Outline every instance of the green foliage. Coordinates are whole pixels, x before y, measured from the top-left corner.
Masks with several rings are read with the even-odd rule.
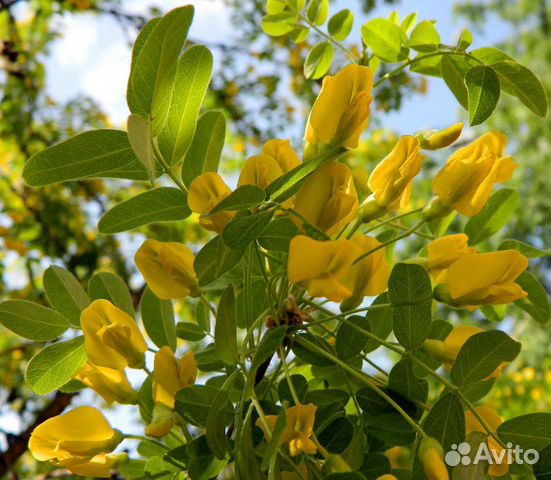
[[[140,307],[141,318],[146,332],[150,338],[158,347],[169,346],[173,351],[176,350],[176,335],[177,331],[175,321],[175,317],[172,302],[168,300],[161,300],[147,287],[142,296]]]

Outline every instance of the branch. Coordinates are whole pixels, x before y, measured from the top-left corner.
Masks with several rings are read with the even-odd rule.
[[[28,442],[33,431],[36,427],[48,419],[61,414],[65,408],[69,405],[74,394],[57,392],[53,400],[40,411],[37,416],[35,422],[9,442],[9,445],[6,451],[0,454],[0,478],[7,474],[13,467],[17,461],[28,449]]]

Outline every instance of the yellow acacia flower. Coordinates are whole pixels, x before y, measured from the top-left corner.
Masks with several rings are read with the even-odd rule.
[[[358,208],[358,199],[353,180],[352,173],[347,165],[334,162],[326,165],[317,170],[308,178],[295,196],[294,208],[304,219],[330,236],[337,234],[351,221],[357,216]]]
[[[488,474],[493,477],[500,477],[508,473],[509,467],[507,460],[507,454],[504,455],[502,463],[497,463],[495,459],[500,457],[503,448],[492,436],[487,436],[487,442],[490,452],[494,458],[494,463],[489,466]],[[476,411],[483,419],[493,432],[496,432],[499,426],[504,422],[495,409],[487,406],[480,406],[475,408]],[[488,435],[488,432],[471,410],[465,411],[466,430],[467,434],[473,432],[479,432]]]
[[[306,129],[305,139],[308,143],[307,150],[320,144],[335,146],[344,146],[350,149],[357,148],[360,137],[367,127],[370,113],[370,104],[372,100],[373,74],[369,67],[352,64],[347,66],[334,76],[326,76],[323,81],[322,87],[311,111]]]
[[[89,461],[98,455],[110,452],[122,441],[121,433],[113,429],[101,412],[95,408],[84,406],[74,409],[64,414],[48,419],[34,429],[29,440],[29,448],[34,457],[40,461],[52,461],[61,466],[68,467],[72,465],[81,465]]]
[[[74,378],[93,390],[97,393],[109,404],[116,402],[123,404],[136,404],[138,400],[138,394],[132,387],[129,382],[125,372],[122,370],[96,366],[88,362],[75,374]]]
[[[381,249],[365,257],[357,263],[352,265],[343,275],[342,283],[347,286],[352,292],[347,305],[340,307],[345,310],[358,306],[365,296],[375,296],[380,294],[387,290],[390,273],[390,269],[386,257],[385,248]],[[360,247],[361,251],[360,255],[370,252],[381,245],[379,241],[373,237],[361,235],[356,235],[349,241]]]
[[[265,190],[270,184],[278,178],[283,175],[284,171],[279,164],[273,157],[266,155],[258,155],[250,157],[246,160],[240,174],[238,181],[238,186],[249,185],[255,185]]]
[[[418,139],[412,136],[402,136],[392,151],[378,164],[369,177],[368,184],[378,205],[391,209],[403,208],[409,204],[413,178],[420,172],[423,161],[425,157],[421,153],[421,147]]]
[[[458,150],[451,156],[446,164],[438,173],[432,183],[433,190],[442,205],[468,216],[474,216],[482,210],[492,192],[495,183],[501,183],[510,179],[516,167],[515,163],[511,156],[504,156],[507,140],[506,136],[498,132],[491,132],[482,136],[471,144]]]
[[[446,466],[444,462],[444,453],[441,445],[435,438],[428,437],[423,439],[419,450],[419,458],[423,467],[424,472],[428,480],[449,480],[449,474]]]
[[[199,222],[206,230],[213,231],[219,233],[223,230],[228,223],[233,219],[236,212],[224,211],[208,216],[211,210],[230,194],[231,190],[217,173],[211,172],[207,172],[194,179],[189,188],[188,197],[188,203],[189,207],[192,211],[201,215]]]
[[[436,283],[440,283],[445,280],[445,274],[450,265],[458,259],[468,254],[476,253],[476,249],[468,246],[468,236],[464,234],[455,234],[439,238],[429,243],[428,248],[428,268]]]
[[[96,365],[121,370],[128,366],[132,368],[143,368],[147,346],[145,340],[134,319],[107,300],[99,299],[91,303],[81,314],[81,323],[84,334],[86,351],[90,362]]]
[[[165,300],[182,298],[190,295],[195,297],[200,295],[200,290],[193,266],[195,257],[192,251],[182,243],[174,242],[162,242],[148,238],[135,254],[135,262],[149,287],[157,297]]]
[[[507,304],[526,297],[527,293],[514,281],[528,267],[528,261],[526,257],[516,250],[504,250],[497,252],[467,255],[460,258],[450,265],[447,274],[449,293],[452,299],[456,304],[474,307],[485,305],[492,305]]]
[[[301,162],[297,154],[292,147],[289,140],[273,139],[268,141],[263,145],[262,154],[272,157],[278,164],[285,174],[294,168],[300,165]]]
[[[119,461],[119,456],[101,454],[94,457],[88,461],[80,464],[63,465],[63,462],[56,462],[56,466],[63,466],[73,473],[73,474],[85,477],[100,478],[111,478],[111,471]]]
[[[303,452],[306,454],[315,454],[317,450],[315,443],[310,438],[313,433],[313,429],[315,421],[315,417],[317,406],[311,403],[309,404],[300,404],[286,409],[287,425],[280,438],[281,444],[289,444],[289,452],[291,456],[295,456]],[[257,419],[257,425],[263,430],[266,437],[270,437],[271,432],[274,428],[277,419],[277,415],[269,415],[265,418],[271,431],[268,431],[261,419]]]
[[[353,285],[347,285],[343,283],[343,277],[348,273],[354,261],[362,254],[362,250],[357,244],[345,239],[330,241],[317,241],[306,236],[299,235],[293,238],[290,243],[287,272],[290,282],[306,288],[312,297],[324,297],[332,301],[341,302],[353,294]]]
[[[180,359],[177,359],[172,351],[169,347],[163,346],[155,355],[153,377],[153,397],[156,403],[161,403],[170,408],[174,407],[176,393],[182,389],[195,383],[197,376],[197,367],[193,352],[189,352]]]

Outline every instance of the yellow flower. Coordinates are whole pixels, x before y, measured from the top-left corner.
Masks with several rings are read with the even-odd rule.
[[[170,408],[174,407],[176,393],[186,387],[195,383],[197,375],[197,367],[193,352],[189,352],[180,359],[177,359],[172,351],[169,347],[163,346],[155,355],[153,378],[153,397],[156,403],[161,403]]]
[[[162,403],[156,403],[153,409],[152,418],[145,431],[147,436],[159,438],[166,436],[171,430],[174,424],[174,414],[173,410]]]
[[[346,305],[340,306],[344,311],[355,307],[359,305],[365,296],[375,296],[384,292],[388,287],[388,281],[390,274],[390,269],[386,257],[385,248],[381,249],[367,256],[357,263],[352,265],[343,275],[342,281],[343,285],[347,286],[352,292]],[[372,237],[361,235],[356,235],[349,241],[361,248],[360,256],[375,249],[381,245],[379,241]]]
[[[488,475],[498,477],[505,475],[509,469],[509,465],[507,462],[507,454],[504,455],[502,463],[497,463],[495,459],[499,458],[503,449],[493,437],[488,435],[487,442],[490,452],[494,458],[494,462],[489,466]],[[485,406],[480,406],[475,408],[476,412],[486,423],[493,432],[497,432],[498,427],[504,422],[495,409]],[[472,412],[468,409],[465,414],[466,430],[467,434],[473,432],[479,432],[487,435],[489,433]]]
[[[91,460],[96,456],[112,451],[122,440],[121,433],[113,429],[100,411],[92,407],[84,406],[74,409],[64,414],[48,419],[34,429],[29,441],[29,448],[34,457],[40,461],[52,461],[59,465],[66,467],[73,465],[80,465]]]
[[[419,451],[419,458],[423,467],[424,472],[428,480],[449,480],[449,474],[446,466],[444,462],[444,453],[442,447],[438,441],[428,436],[427,438],[423,439]]]
[[[420,141],[422,148],[428,150],[436,150],[447,147],[455,142],[460,136],[462,132],[464,124],[462,123],[458,123],[446,129],[438,131],[437,130],[431,131],[423,131],[416,134]]]
[[[295,456],[303,452],[306,454],[315,454],[317,450],[315,443],[309,438],[312,434],[315,421],[315,416],[317,408],[314,404],[310,403],[305,405],[301,404],[286,409],[287,426],[280,438],[280,444],[289,444],[289,452],[291,456]],[[264,432],[265,435],[268,439],[273,430],[277,419],[277,415],[269,415],[265,417],[270,429],[269,432],[260,418],[256,423]]]
[[[526,257],[516,250],[504,250],[497,252],[465,255],[457,260],[448,268],[447,279],[450,295],[453,301],[457,304],[474,307],[482,305],[492,305],[507,304],[526,297],[527,293],[514,281],[528,267],[528,261]]]
[[[425,157],[421,154],[421,147],[418,139],[411,136],[402,136],[391,152],[378,164],[369,177],[368,184],[378,205],[391,209],[403,208],[409,204],[413,178],[420,172],[423,161]]]
[[[75,374],[74,378],[93,390],[97,393],[109,404],[116,402],[123,404],[136,404],[138,400],[138,393],[132,388],[124,371],[122,370],[96,366],[88,362]]]
[[[305,182],[296,195],[294,205],[294,209],[311,224],[331,236],[338,233],[352,220],[357,216],[358,208],[358,199],[351,171],[347,165],[340,163],[330,163],[315,171]]]
[[[94,457],[88,461],[80,464],[70,465],[66,465],[65,467],[74,474],[79,476],[97,478],[112,478],[111,474],[111,470],[115,467],[119,460],[118,456],[101,454]],[[62,462],[55,462],[56,466],[64,466]]]
[[[301,162],[297,154],[292,147],[289,140],[273,139],[268,141],[263,145],[262,154],[272,157],[278,164],[285,174],[294,168],[300,165]]]
[[[193,266],[195,257],[192,251],[183,244],[176,242],[162,242],[148,238],[135,254],[135,262],[149,287],[157,297],[165,300],[182,298],[190,295],[195,297],[200,295],[200,290]]]
[[[241,171],[238,181],[238,187],[245,185],[255,185],[265,190],[273,181],[282,176],[284,172],[279,164],[273,157],[266,155],[257,155],[247,159]]]
[[[369,119],[372,87],[373,83],[373,73],[368,67],[352,64],[347,66],[334,76],[325,76],[321,90],[314,104],[308,120],[305,137],[310,146],[321,144],[336,146],[344,146],[350,149],[357,148],[360,137],[367,127]]]
[[[224,211],[208,216],[211,210],[230,194],[231,190],[217,173],[211,172],[207,172],[194,179],[189,188],[188,197],[188,203],[189,207],[192,211],[201,215],[199,222],[205,229],[219,233],[223,230],[228,223],[233,219],[236,212]]]
[[[144,364],[147,345],[134,319],[107,300],[101,299],[95,301],[81,313],[81,323],[85,339],[85,346],[89,361],[98,366],[121,370],[128,366],[132,368],[142,368]]]
[[[436,176],[432,184],[433,190],[444,207],[455,210],[468,216],[474,216],[482,210],[492,192],[495,183],[501,183],[510,179],[516,167],[512,157],[504,156],[507,140],[504,134],[492,132],[484,135],[468,146],[459,149],[450,157],[447,163]]]
[[[349,240],[344,239],[332,241],[317,241],[306,236],[299,235],[291,239],[288,260],[288,273],[289,281],[307,289],[312,297],[325,297],[331,301],[340,302],[353,295],[352,285],[343,284],[343,277],[348,274],[353,263],[363,252],[358,245]]]
[[[472,247],[468,247],[468,237],[464,234],[455,234],[439,238],[428,244],[428,268],[436,283],[440,283],[445,280],[445,274],[450,265],[458,259],[469,254],[476,253],[476,249]]]

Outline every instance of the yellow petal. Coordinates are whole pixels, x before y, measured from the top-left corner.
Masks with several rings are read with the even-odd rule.
[[[256,185],[263,189],[265,189],[274,181],[284,173],[281,167],[273,157],[266,155],[259,155],[248,158],[241,171],[238,182],[238,186],[249,185]]]
[[[289,140],[274,139],[268,141],[263,145],[262,154],[272,157],[278,164],[283,172],[286,173],[301,164],[300,159],[292,147]]]
[[[132,404],[137,402],[137,392],[135,392],[129,382],[124,370],[120,370],[97,366],[87,362],[82,369],[78,371],[74,378],[93,390],[101,396],[110,405],[114,402],[118,402],[123,404],[128,403]]]
[[[468,246],[468,237],[464,234],[456,234],[442,237],[430,242],[427,248],[428,252],[428,267],[431,274],[436,278],[454,262],[461,257],[470,254],[475,253],[476,249]]]
[[[480,406],[475,408],[477,412],[485,421],[494,433],[503,422],[502,419],[495,409],[487,406]],[[487,434],[488,433],[474,414],[469,409],[465,413],[466,429],[467,433],[478,432]]]

